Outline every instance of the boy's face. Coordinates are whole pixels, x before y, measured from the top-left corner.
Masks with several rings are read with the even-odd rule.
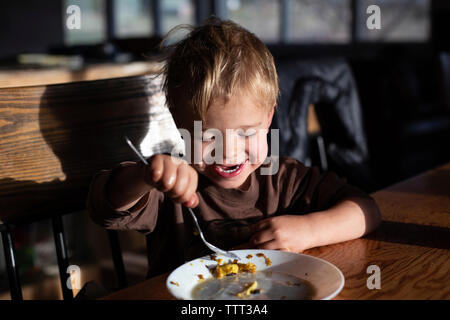
[[[250,174],[260,166],[267,156],[268,150],[267,137],[274,110],[258,106],[255,100],[244,94],[231,97],[226,103],[222,100],[217,100],[209,107],[202,125],[203,139],[192,139],[192,158],[202,159],[202,163],[194,163],[194,166],[199,173],[207,177],[214,183],[223,188],[247,188]],[[178,127],[186,128],[192,133],[193,124],[186,123],[196,117],[177,115],[176,120]]]

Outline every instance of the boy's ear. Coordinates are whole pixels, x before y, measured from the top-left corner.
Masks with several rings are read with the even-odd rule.
[[[270,127],[273,117],[275,109],[275,108],[276,107],[272,108],[268,115],[266,126],[267,130]]]

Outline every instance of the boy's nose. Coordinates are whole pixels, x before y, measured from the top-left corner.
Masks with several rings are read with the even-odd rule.
[[[245,160],[245,141],[240,141],[240,139],[234,135],[229,135],[224,137],[223,142],[223,164],[234,164],[239,163]]]

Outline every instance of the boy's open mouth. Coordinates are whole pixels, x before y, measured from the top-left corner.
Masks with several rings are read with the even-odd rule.
[[[235,177],[241,173],[244,167],[246,162],[243,163],[234,165],[219,165],[217,164],[213,165],[213,168],[216,173],[220,176],[226,178],[230,178]]]

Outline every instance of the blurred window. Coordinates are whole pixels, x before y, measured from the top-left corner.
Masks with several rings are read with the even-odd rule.
[[[115,28],[115,33],[116,37],[121,38],[143,37],[150,36],[154,31],[152,11],[152,0],[114,0]]]
[[[186,24],[195,25],[195,9],[191,0],[160,0],[162,16],[162,33],[165,34],[171,29],[176,26],[180,24]]]
[[[63,27],[65,34],[65,43],[68,45],[95,44],[104,42],[106,39],[106,25],[105,2],[104,0],[64,0],[64,8],[63,20],[64,24]],[[79,6],[81,13],[81,29],[68,29],[66,26],[66,19],[68,15],[65,10],[71,5],[75,5]]]
[[[372,41],[419,42],[428,40],[430,33],[430,0],[358,0],[357,19],[357,28],[356,32],[358,41]],[[381,28],[372,30],[368,29],[366,25],[366,21],[370,14],[366,13],[368,5],[379,5],[381,14]]]
[[[280,37],[280,1],[266,0],[227,0],[227,18],[232,20],[257,35],[262,40],[269,43],[274,42],[278,42]]]
[[[346,44],[352,41],[352,14],[355,14],[354,27],[355,41],[408,42],[418,42],[427,41],[430,37],[430,0],[354,0],[356,12],[352,12],[352,0],[221,0],[221,16],[233,20],[257,35],[262,40],[267,43],[329,43]],[[179,24],[195,25],[195,8],[193,0],[113,0],[114,7],[116,36],[120,38],[149,36],[158,31],[163,35]],[[64,26],[66,44],[70,45],[103,43],[106,39],[106,25],[105,0],[64,0],[64,10],[70,5],[78,5],[81,10],[81,29],[70,30]],[[365,23],[371,14],[366,12],[369,5],[379,5],[381,13],[381,29],[370,30]],[[162,13],[156,27],[152,9],[155,5]],[[206,5],[204,1],[196,1],[200,5]]]
[[[287,14],[290,15],[286,20],[288,21],[286,42],[292,42],[325,43],[347,43],[351,41],[351,11],[350,0],[288,0]]]

